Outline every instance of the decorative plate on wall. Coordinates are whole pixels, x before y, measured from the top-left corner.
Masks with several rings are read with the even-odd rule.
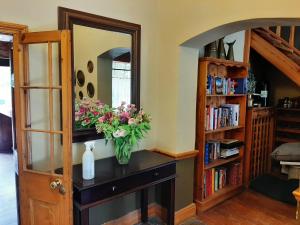
[[[79,91],[79,97],[81,101],[83,99],[83,95],[82,91]]]
[[[89,82],[87,85],[87,93],[90,98],[93,98],[95,93],[94,85],[93,84]]]
[[[94,68],[94,67],[93,63],[90,59],[87,64],[87,69],[89,73],[92,73]]]
[[[77,84],[81,87],[84,85],[85,81],[85,77],[84,73],[80,70],[79,69],[76,76],[77,80]]]

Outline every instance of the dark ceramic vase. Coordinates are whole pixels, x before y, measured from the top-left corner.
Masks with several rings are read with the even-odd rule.
[[[218,58],[222,59],[226,59],[226,55],[224,45],[224,37],[220,39],[219,38],[218,45]]]
[[[226,58],[227,60],[231,60],[234,61],[234,55],[233,46],[236,41],[237,40],[234,41],[229,43],[225,43],[228,45],[228,50]]]
[[[205,52],[204,56],[207,57],[211,57],[216,58],[217,56],[217,45],[216,41],[213,42],[205,46]]]

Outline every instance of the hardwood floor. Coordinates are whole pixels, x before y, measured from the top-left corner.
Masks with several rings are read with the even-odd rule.
[[[200,216],[200,220],[204,222],[207,225],[299,225],[300,223],[295,220],[295,216],[296,206],[289,205],[269,198],[265,196],[252,191],[245,191],[239,195],[215,207],[210,210],[205,212]]]
[[[0,225],[17,225],[17,214],[16,201],[15,178],[15,170],[14,166],[13,155],[11,154],[0,154]]]

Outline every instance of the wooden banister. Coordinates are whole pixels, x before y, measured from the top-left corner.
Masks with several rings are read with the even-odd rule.
[[[277,26],[276,29],[276,34],[279,36],[281,36],[281,26]]]
[[[289,44],[294,47],[295,35],[295,26],[291,26],[290,29],[290,31]]]

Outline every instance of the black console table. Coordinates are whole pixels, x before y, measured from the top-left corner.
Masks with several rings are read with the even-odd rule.
[[[132,153],[132,156],[128,165],[119,165],[115,157],[106,158],[95,161],[95,178],[87,181],[82,179],[82,164],[74,165],[73,170],[73,183],[74,191],[73,195],[74,207],[74,215],[75,225],[89,225],[89,208],[96,206],[105,202],[132,192],[141,191],[141,216],[142,222],[147,222],[148,218],[148,187],[156,184],[163,183],[166,187],[168,189],[166,198],[167,217],[167,225],[174,225],[174,200],[175,188],[176,166],[175,160],[169,157],[151,151],[144,150]]]

